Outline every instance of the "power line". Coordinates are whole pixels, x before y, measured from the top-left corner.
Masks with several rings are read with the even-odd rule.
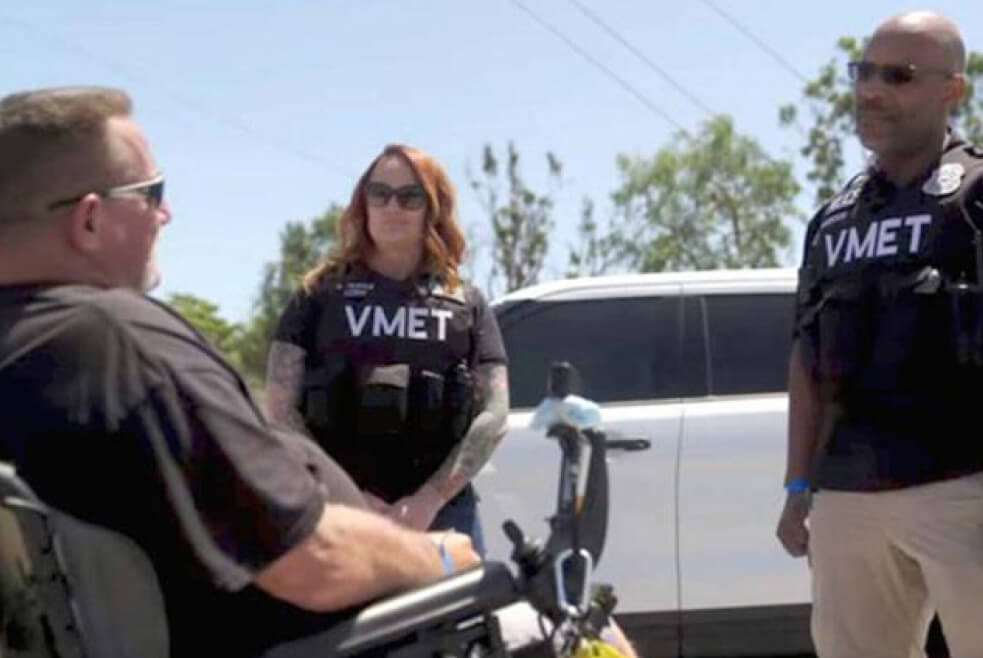
[[[604,21],[595,13],[578,0],[568,0],[593,22],[600,27],[613,38],[629,50],[685,97],[709,116],[713,118],[717,114],[688,89],[667,72],[656,64],[641,51],[631,43],[616,30]]]
[[[755,35],[735,18],[720,8],[710,0],[701,0],[704,4],[724,19],[775,60],[780,66],[784,68],[799,80],[805,84],[809,82],[804,75],[799,72],[790,62],[776,50],[772,48],[760,38]]]
[[[602,63],[571,39],[530,9],[519,0],[510,0],[514,5],[528,15],[538,24],[564,43],[592,65],[614,81],[652,112],[671,124],[684,133],[689,134],[682,124],[676,120],[664,110],[656,105],[628,82]]]
[[[240,119],[219,114],[198,100],[160,87],[154,86],[173,102],[236,130],[249,137],[261,141],[314,163],[335,174],[352,181],[358,176],[343,168],[333,165],[317,155],[266,133],[262,133]],[[142,82],[141,76],[121,65],[117,62],[67,39],[42,30],[27,22],[0,15],[0,23],[16,28],[27,30],[60,46],[64,49],[78,53],[112,71],[135,82]]]
[[[676,81],[666,72],[649,60],[642,52],[619,33],[607,24],[598,16],[578,0],[567,0],[577,7],[589,18],[601,27],[620,43],[630,50],[650,67],[709,115],[711,119],[719,115],[703,103],[680,83]],[[774,158],[761,147],[761,151],[766,161],[776,164],[784,162]]]

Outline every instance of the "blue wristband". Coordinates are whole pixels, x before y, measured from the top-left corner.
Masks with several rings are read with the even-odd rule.
[[[456,570],[456,566],[452,557],[448,551],[442,539],[437,546],[438,552],[444,572],[444,575],[450,575]]]
[[[785,484],[785,488],[788,493],[799,493],[809,491],[811,487],[807,478],[801,477],[795,477],[797,478],[792,478]]]

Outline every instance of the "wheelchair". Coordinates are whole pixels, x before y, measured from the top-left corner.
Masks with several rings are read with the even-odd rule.
[[[535,658],[573,655],[582,641],[598,638],[617,602],[611,586],[591,584],[591,574],[603,551],[609,505],[604,433],[560,423],[549,426],[546,435],[557,440],[561,451],[557,506],[549,521],[550,533],[546,543],[529,540],[511,520],[503,529],[513,544],[511,563],[489,562],[421,587],[374,602],[320,633],[277,646],[264,653],[263,658],[361,657],[424,658]],[[168,658],[170,654],[164,602],[153,566],[142,550],[124,535],[80,520],[45,505],[9,464],[0,463],[0,658]],[[507,644],[500,612],[516,604],[531,608],[541,633],[518,646]],[[548,395],[562,398],[571,378],[567,364],[553,364]]]

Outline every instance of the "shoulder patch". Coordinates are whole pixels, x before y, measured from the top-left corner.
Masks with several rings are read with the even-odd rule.
[[[961,163],[955,162],[951,162],[942,165],[934,171],[931,176],[922,187],[922,191],[927,194],[933,196],[944,196],[952,193],[959,189],[966,173],[966,169]]]
[[[868,173],[860,173],[848,182],[840,192],[830,200],[825,210],[825,215],[829,216],[853,206],[857,203],[869,177]]]

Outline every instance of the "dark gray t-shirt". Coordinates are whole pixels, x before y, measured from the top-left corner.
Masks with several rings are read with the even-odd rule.
[[[0,460],[10,461],[46,503],[80,519],[116,530],[133,539],[150,556],[164,592],[173,655],[256,655],[265,645],[330,624],[332,617],[306,614],[261,592],[250,584],[257,573],[311,533],[327,501],[360,503],[360,495],[347,476],[297,435],[282,434],[268,425],[239,376],[187,323],[160,303],[125,289],[105,290],[75,285],[0,286],[0,393],[6,418],[0,437]]]

